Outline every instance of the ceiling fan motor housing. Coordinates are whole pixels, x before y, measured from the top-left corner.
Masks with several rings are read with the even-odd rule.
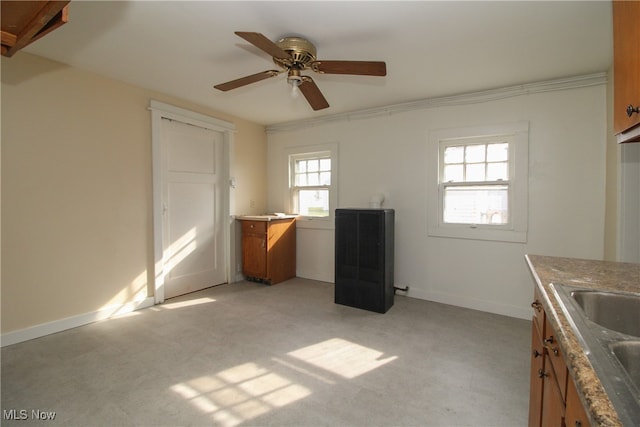
[[[276,64],[285,69],[296,68],[300,70],[309,69],[312,62],[316,60],[317,51],[315,46],[312,43],[305,39],[300,37],[286,37],[276,42],[276,45],[286,52],[290,54],[291,59],[287,59],[273,58]]]

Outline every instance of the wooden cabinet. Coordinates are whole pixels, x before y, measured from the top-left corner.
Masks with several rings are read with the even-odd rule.
[[[561,349],[559,347],[555,333],[545,317],[545,337],[543,340],[545,352],[545,358],[552,365],[546,369],[548,372],[551,368],[555,377],[558,391],[560,392],[560,398],[564,403],[566,400],[566,388],[568,373]]]
[[[541,412],[541,426],[546,427],[556,426],[559,427],[563,426],[563,420],[565,413],[565,404],[562,398],[555,371],[548,361],[548,355],[545,351],[545,368],[542,379],[543,383],[542,405]]]
[[[587,414],[581,402],[575,385],[573,380],[569,379],[567,386],[566,408],[565,415],[565,425],[568,427],[585,427],[590,425]]]
[[[267,252],[266,248],[267,238],[267,222],[261,221],[242,221],[242,264],[243,274],[249,278],[267,278]]]
[[[10,57],[23,48],[64,24],[68,21],[68,6],[69,0],[65,1],[1,1],[1,55]]]
[[[541,300],[541,297],[537,288],[534,291],[534,300],[530,306],[534,309],[533,323],[537,326],[541,339],[544,335],[545,319],[545,314]]]
[[[617,136],[618,142],[640,142],[640,1],[625,1],[615,0],[613,4],[614,56],[614,131]]]
[[[531,364],[530,375],[529,427],[556,427],[568,426],[585,427],[589,426],[589,421],[574,384],[569,375],[562,351],[557,342],[557,335],[548,321],[546,314],[540,302],[540,296],[536,287],[533,304],[534,312],[532,324]]]
[[[532,331],[530,377],[530,391],[529,414],[529,426],[541,426],[542,403],[544,376],[544,347],[542,343],[542,334],[534,318],[532,326]]]
[[[272,285],[294,277],[296,273],[296,227],[295,218],[286,218],[267,221],[251,220],[241,220],[242,238],[242,270],[247,280],[256,281]]]

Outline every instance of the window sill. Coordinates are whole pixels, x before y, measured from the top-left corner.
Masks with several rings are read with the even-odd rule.
[[[514,243],[527,243],[527,231],[519,231],[499,229],[491,229],[480,227],[475,227],[464,225],[462,226],[451,226],[429,227],[428,231],[428,235],[434,237],[440,237],[461,239],[480,240]]]
[[[333,217],[316,217],[302,216],[298,216],[296,222],[298,228],[315,229],[335,229]]]

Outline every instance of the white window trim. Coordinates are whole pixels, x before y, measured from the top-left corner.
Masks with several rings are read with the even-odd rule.
[[[427,149],[428,169],[428,194],[430,207],[428,213],[428,232],[430,236],[441,237],[523,243],[527,242],[528,214],[528,143],[529,125],[527,121],[508,124],[434,130],[428,133]],[[509,183],[510,187],[509,200],[509,226],[497,225],[445,224],[443,220],[443,196],[440,190],[440,151],[441,141],[448,141],[453,139],[494,136],[507,135],[512,136],[513,142],[510,146],[509,169]]]
[[[297,227],[304,228],[327,229],[333,229],[335,226],[334,218],[338,200],[338,143],[329,143],[323,144],[291,147],[285,148],[285,153],[287,161],[287,201],[286,212],[294,212],[293,192],[291,188],[292,179],[291,176],[291,159],[315,153],[330,153],[331,165],[331,184],[329,187],[329,215],[324,217],[298,215],[297,220]]]

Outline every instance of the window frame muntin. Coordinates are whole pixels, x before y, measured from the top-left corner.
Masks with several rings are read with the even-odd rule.
[[[513,194],[513,188],[511,182],[515,172],[514,164],[513,135],[509,134],[499,134],[497,135],[483,135],[475,137],[471,136],[443,139],[438,142],[438,201],[439,207],[438,211],[439,215],[438,222],[440,227],[456,227],[461,226],[475,228],[483,228],[501,230],[513,230],[513,217],[512,212]],[[451,187],[498,186],[502,186],[506,185],[508,189],[508,200],[507,211],[508,221],[503,224],[484,224],[464,223],[446,222],[444,219],[444,195],[446,188]],[[509,179],[505,180],[489,181],[444,181],[444,154],[447,147],[457,146],[465,147],[465,154],[467,146],[476,145],[482,145],[486,146],[494,143],[507,143],[509,148],[507,157],[508,173]],[[496,162],[488,162],[486,158],[486,149],[484,162],[467,162],[463,158],[463,173],[466,174],[465,167],[468,164],[481,164],[498,163]]]
[[[444,182],[444,166],[449,164],[444,163],[444,156],[447,147],[466,147],[474,145],[482,145],[486,146],[494,144],[498,144],[507,143],[510,148],[511,148],[514,142],[510,140],[508,141],[496,142],[502,139],[512,139],[513,135],[491,135],[493,136],[488,136],[457,138],[452,138],[440,141],[439,148],[439,157],[438,161],[439,173],[439,182]],[[468,164],[484,164],[485,166],[491,163],[504,163],[505,161],[487,161],[487,150],[485,150],[485,160],[481,162],[468,162],[463,158],[462,163],[454,163],[463,165],[463,173],[466,174],[466,170],[465,166]],[[510,167],[512,163],[512,150],[509,149],[506,162],[509,166],[508,175],[511,176],[511,171]],[[490,182],[485,180],[483,181],[460,181],[467,183]],[[463,140],[476,140],[468,143],[455,142]],[[485,168],[485,177],[487,172],[487,168]],[[509,177],[507,180],[497,180],[500,181],[508,181]],[[445,181],[449,182],[453,181]]]
[[[296,176],[300,175],[297,171],[296,166],[298,161],[305,160],[303,161],[316,160],[329,159],[331,162],[331,153],[328,151],[322,151],[317,154],[326,153],[326,155],[318,156],[311,155],[317,153],[308,153],[294,154],[289,157],[290,188],[327,188],[331,187],[332,183],[328,185],[310,185],[300,186],[296,185]],[[329,172],[332,173],[333,169],[333,163]],[[319,172],[311,172],[314,173],[320,173],[323,171],[319,169]],[[306,171],[304,174],[308,175],[310,172]]]
[[[290,198],[292,205],[292,209],[301,217],[320,219],[331,216],[331,190],[333,183],[333,176],[331,174],[331,184],[327,185],[303,185],[305,186],[296,185],[297,168],[297,162],[301,160],[316,160],[327,159],[332,160],[331,151],[320,151],[318,152],[313,152],[293,154],[289,155],[289,184]],[[321,216],[300,214],[299,195],[301,190],[313,191],[316,190],[327,190],[329,194],[329,201],[328,214]],[[333,174],[333,163],[331,161],[331,168],[329,172]]]
[[[287,167],[287,180],[286,184],[287,190],[287,199],[285,202],[285,207],[288,212],[293,212],[294,204],[292,189],[292,158],[301,158],[306,156],[311,157],[312,154],[326,152],[330,154],[331,164],[331,184],[329,188],[329,215],[324,217],[299,215],[297,217],[297,226],[301,228],[318,229],[334,229],[334,224],[335,210],[338,205],[338,142],[329,142],[327,143],[310,145],[292,146],[284,148],[285,159]]]
[[[432,237],[494,241],[512,243],[526,243],[528,238],[529,146],[529,121],[524,121],[500,124],[427,130],[426,134],[427,156],[426,170],[427,174],[427,196],[429,201],[427,212],[427,234]],[[440,212],[442,212],[442,199],[439,189],[440,170],[439,165],[439,141],[450,139],[460,139],[469,137],[492,136],[498,135],[514,135],[514,143],[512,147],[514,160],[510,166],[509,175],[512,187],[511,208],[511,214],[510,219],[513,224],[513,229],[502,229],[473,226],[466,224],[442,224]]]

